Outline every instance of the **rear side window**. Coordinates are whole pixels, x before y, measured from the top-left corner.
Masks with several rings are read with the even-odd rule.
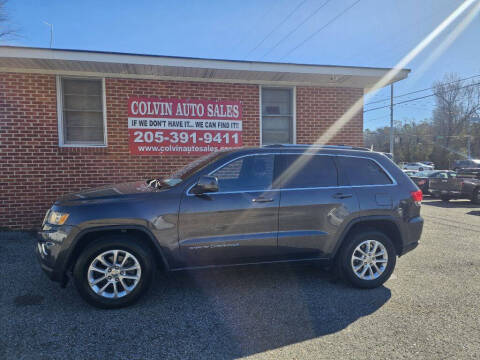
[[[329,187],[338,185],[337,171],[335,163],[331,157],[316,155],[290,155],[286,154],[284,155],[276,155],[276,179],[274,183],[274,187],[279,188],[299,188],[322,187]]]
[[[346,174],[352,186],[371,185],[381,185],[392,184],[392,182],[383,170],[373,161],[369,159],[353,157],[339,157],[339,160],[342,171]]]

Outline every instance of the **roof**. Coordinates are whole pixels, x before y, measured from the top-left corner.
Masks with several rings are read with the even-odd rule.
[[[286,63],[181,57],[97,51],[7,46],[0,46],[0,72],[27,72],[69,75],[140,78],[173,80],[247,83],[267,85],[292,85],[370,88],[392,68],[385,68]],[[391,82],[402,80],[408,76],[410,69],[401,69]]]
[[[371,150],[365,147],[358,147],[346,145],[326,145],[304,144],[269,144],[267,145],[263,145],[262,148],[269,148],[292,149],[328,149],[353,150],[368,151],[370,152]]]
[[[322,145],[318,146],[306,145],[291,145],[287,146],[283,145],[277,145],[273,144],[259,147],[246,147],[229,149],[225,152],[229,154],[249,154],[264,153],[268,154],[273,153],[299,154],[300,155],[305,153],[336,156],[340,155],[357,156],[367,157],[377,159],[385,157],[384,153],[369,150],[369,149],[358,147],[354,147],[339,145]]]

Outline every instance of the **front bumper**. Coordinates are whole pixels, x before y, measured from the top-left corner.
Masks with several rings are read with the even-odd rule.
[[[55,226],[44,225],[41,231],[37,232],[37,243],[35,247],[35,250],[37,257],[42,269],[51,280],[65,284],[68,279],[66,275],[67,255],[66,249],[68,249],[70,241],[70,236],[76,227],[66,225],[53,227]]]

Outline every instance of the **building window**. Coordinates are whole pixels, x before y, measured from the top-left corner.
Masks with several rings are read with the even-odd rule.
[[[294,133],[294,112],[293,89],[289,88],[262,88],[261,94],[262,112],[262,135],[262,144],[282,144],[293,143],[295,142]]]
[[[59,78],[57,83],[59,91],[58,95],[59,134],[60,146],[106,146],[106,122],[104,110],[104,88],[102,79],[82,78]]]

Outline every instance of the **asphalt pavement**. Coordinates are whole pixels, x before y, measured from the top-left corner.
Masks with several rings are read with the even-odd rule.
[[[398,260],[394,275],[383,287],[372,290],[360,290],[349,287],[315,265],[271,265],[160,274],[147,297],[133,307],[117,310],[101,310],[90,307],[81,300],[72,284],[62,289],[43,274],[34,256],[34,238],[28,233],[0,233],[0,359],[229,359],[245,357],[251,359],[374,359],[465,359],[480,358],[480,207],[460,200],[446,204],[437,200],[425,200],[422,210],[426,225],[419,247]]]

